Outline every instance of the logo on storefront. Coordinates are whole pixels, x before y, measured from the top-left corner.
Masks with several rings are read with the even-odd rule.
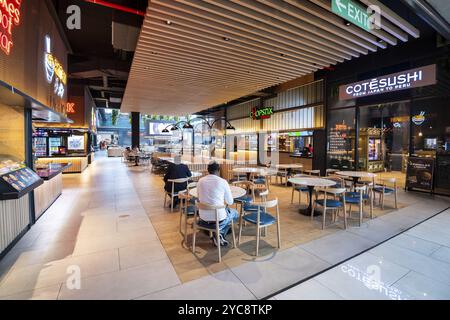
[[[420,111],[422,112],[418,115],[416,115],[412,117],[412,121],[414,124],[419,126],[423,124],[425,121],[426,120],[425,113],[424,111]]]
[[[54,88],[54,92],[58,97],[63,98],[65,93],[65,87],[67,83],[67,75],[63,67],[56,57],[51,53],[51,38],[47,35],[45,38],[45,49],[44,62],[46,78],[49,84],[53,84]]]
[[[76,112],[75,107],[75,103],[71,103],[69,101],[66,105],[66,113],[69,114],[75,114]]]
[[[436,73],[436,64],[409,70],[363,81],[341,86],[339,96],[340,100],[348,100],[358,98],[403,90],[437,84]]]
[[[251,112],[250,116],[253,120],[268,119],[274,114],[274,112],[273,107],[259,108],[254,107]]]
[[[10,55],[13,45],[14,45],[12,37],[13,33],[13,27],[19,25],[21,21],[21,9],[20,11],[21,4],[21,0],[0,0],[0,45],[1,49],[6,55]]]

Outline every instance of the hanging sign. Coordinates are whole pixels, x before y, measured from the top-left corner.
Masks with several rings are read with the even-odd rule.
[[[250,115],[250,117],[254,120],[269,119],[274,113],[273,107],[259,108],[254,107],[251,112]]]
[[[12,48],[14,44],[12,36],[14,27],[19,25],[21,21],[21,9],[20,11],[21,4],[21,0],[0,0],[0,48],[6,55],[10,55]]]
[[[340,100],[347,100],[398,91],[437,84],[436,73],[436,65],[430,65],[419,68],[409,70],[363,81],[346,85],[340,86],[339,95]]]
[[[51,38],[47,35],[45,38],[45,47],[44,64],[47,82],[54,85],[54,92],[58,97],[63,98],[65,93],[65,87],[67,83],[67,75],[62,65],[59,61],[51,52]]]
[[[371,20],[366,8],[360,4],[356,1],[348,0],[332,0],[332,12],[342,17],[348,21],[367,31],[372,31]]]

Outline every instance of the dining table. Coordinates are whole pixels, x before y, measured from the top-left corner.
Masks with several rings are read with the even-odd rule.
[[[244,196],[247,194],[247,190],[244,189],[240,187],[234,186],[230,186],[231,192],[233,199],[236,199]],[[197,188],[191,188],[189,192],[190,196],[195,197],[193,198],[198,198],[198,192]]]
[[[252,167],[238,167],[240,168],[236,168],[232,169],[232,172],[235,173],[242,174],[246,174],[247,178],[249,181],[252,174],[262,175],[265,173],[265,169],[264,168]]]
[[[365,178],[373,179],[374,178],[378,175],[375,174],[370,172],[360,171],[339,171],[334,174],[344,177],[348,177],[353,179],[353,187],[354,187],[359,183],[360,179]]]
[[[291,178],[287,181],[294,185],[306,186],[308,187],[309,197],[309,206],[306,208],[300,208],[299,213],[306,216],[310,216],[311,214],[313,203],[313,192],[316,187],[322,188],[326,188],[334,186],[337,184],[336,182],[325,178],[311,177],[300,177],[296,178]],[[320,212],[314,212],[314,216],[320,215]]]

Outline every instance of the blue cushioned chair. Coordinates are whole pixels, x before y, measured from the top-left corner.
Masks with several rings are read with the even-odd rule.
[[[385,179],[381,179],[381,184],[379,185],[374,186],[373,190],[374,194],[379,194],[379,202],[381,206],[382,209],[384,209],[385,200],[385,196],[394,196],[395,205],[395,209],[398,209],[398,205],[397,184],[397,180],[394,178],[383,178]]]
[[[195,255],[196,238],[197,230],[204,230],[210,232],[215,232],[218,254],[218,260],[219,264],[222,260],[221,253],[220,237],[220,233],[221,227],[219,217],[219,210],[225,209],[225,206],[213,206],[197,202],[196,207],[194,218],[193,227],[193,234],[192,251]],[[208,224],[203,222],[198,215],[198,210],[210,210],[215,211],[215,223]],[[231,226],[233,242],[233,248],[237,247],[236,246],[235,236],[234,223],[233,219],[231,219]]]
[[[280,221],[279,214],[278,199],[266,201],[252,204],[258,207],[257,211],[248,212],[244,211],[244,215],[240,217],[240,224],[239,228],[238,245],[240,243],[242,232],[243,225],[242,220],[248,223],[256,225],[256,256],[260,255],[259,254],[259,246],[261,231],[266,229],[268,227],[276,224],[277,228],[278,248],[281,248]],[[267,209],[276,208],[276,216],[271,215]]]
[[[309,190],[307,186],[299,185],[292,184],[292,191],[291,200],[291,204],[293,204],[294,198],[294,193],[297,192],[299,193],[299,199],[298,197],[299,205],[301,202],[301,193],[304,192],[305,192],[307,196],[307,200],[309,201],[308,196],[309,198]],[[294,175],[293,178],[299,178],[306,177],[310,177],[309,175],[299,174],[298,175]]]
[[[325,227],[326,217],[327,210],[332,210],[334,214],[332,221],[335,222],[336,220],[338,211],[343,210],[344,214],[344,226],[347,230],[347,223],[346,200],[346,196],[345,198],[346,188],[329,188],[321,190],[325,194],[324,199],[314,201],[313,206],[311,212],[311,220],[315,219],[314,218],[315,207],[319,206],[323,207],[322,222],[322,229],[326,228]],[[336,199],[328,199],[328,195],[332,195]],[[335,200],[339,198],[341,200]]]
[[[370,201],[370,218],[373,219],[373,196],[369,195],[371,191],[369,187],[364,185],[364,186],[355,187],[355,192],[347,192],[345,195],[346,199],[346,203],[350,204],[349,212],[349,216],[351,217],[352,211],[352,205],[359,205],[359,225],[360,227],[363,221],[363,216],[364,204],[368,201]]]

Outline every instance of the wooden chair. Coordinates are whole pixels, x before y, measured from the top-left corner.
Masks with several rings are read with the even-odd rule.
[[[196,204],[196,208],[194,217],[193,228],[193,234],[192,251],[195,255],[196,238],[197,230],[204,230],[210,232],[215,232],[218,254],[218,260],[219,264],[222,261],[220,239],[220,229],[219,210],[226,209],[226,206],[213,206],[206,204],[201,203],[197,201]],[[202,223],[199,217],[198,212],[200,210],[211,210],[215,211],[215,224],[210,224]],[[236,248],[235,232],[234,227],[234,222],[232,218],[231,222],[231,226],[233,241],[233,248]]]
[[[198,185],[194,182],[187,185],[187,190],[178,194],[178,197],[180,201],[180,217],[179,226],[180,232],[184,237],[184,243],[187,244],[187,234],[188,222],[189,218],[195,216],[195,199],[190,195],[190,191]],[[182,230],[182,226],[183,216],[184,218],[184,233]]]
[[[299,193],[299,198],[298,196],[299,205],[301,202],[301,193],[304,192],[307,194],[307,201],[309,197],[309,188],[306,186],[301,185],[297,185],[292,183],[292,189],[291,200],[291,204],[293,204],[295,191]],[[308,175],[302,174],[296,174],[298,175],[294,175],[293,178],[310,177]]]
[[[189,180],[189,178],[182,178],[178,179],[171,179],[167,181],[172,183],[171,192],[169,192],[165,191],[164,203],[164,207],[166,207],[167,200],[167,196],[169,196],[171,200],[171,212],[173,212],[174,206],[174,199],[179,196],[177,195],[181,192],[185,191],[187,190],[178,191],[180,192],[175,192],[175,185],[178,184],[184,184],[188,182]]]
[[[395,178],[382,178],[384,179],[380,179],[380,184],[374,186],[373,190],[374,194],[379,194],[379,202],[381,206],[382,209],[384,209],[385,200],[385,196],[389,196],[393,195],[394,197],[395,209],[398,209],[398,204],[397,183],[397,179]]]
[[[346,203],[350,204],[349,212],[349,216],[351,217],[352,211],[352,205],[359,205],[359,226],[361,226],[363,221],[363,213],[364,205],[368,200],[370,203],[370,218],[373,219],[373,197],[368,191],[369,187],[365,185],[355,187],[355,192],[346,192]]]
[[[281,248],[280,220],[278,201],[278,198],[273,200],[266,201],[253,204],[258,207],[257,211],[248,212],[248,213],[244,211],[244,215],[240,217],[240,224],[239,228],[238,245],[240,243],[242,232],[243,225],[242,220],[249,223],[256,225],[256,256],[260,255],[259,254],[259,246],[261,234],[262,229],[265,229],[270,226],[276,224],[277,226],[277,230],[278,248]],[[271,208],[276,208],[276,217],[272,216],[267,210]]]
[[[279,169],[276,176],[276,183],[278,183],[278,179],[280,179],[280,185],[286,184],[284,185],[287,186],[288,186],[288,180],[289,178],[288,169]],[[283,178],[285,179],[285,183],[283,183]]]
[[[335,223],[338,213],[338,211],[343,210],[344,214],[344,228],[347,229],[347,220],[346,203],[346,199],[345,195],[347,191],[345,188],[329,188],[325,189],[322,189],[325,195],[324,199],[317,200],[313,202],[313,206],[311,212],[311,220],[315,219],[314,218],[315,207],[318,205],[323,207],[322,222],[322,231],[325,227],[327,210],[333,210],[334,214],[333,220]],[[334,196],[334,199],[328,199],[327,194]],[[340,200],[336,199],[340,198]]]
[[[321,171],[319,170],[306,170],[305,173],[309,174],[311,176],[316,176],[320,177],[321,175]]]

